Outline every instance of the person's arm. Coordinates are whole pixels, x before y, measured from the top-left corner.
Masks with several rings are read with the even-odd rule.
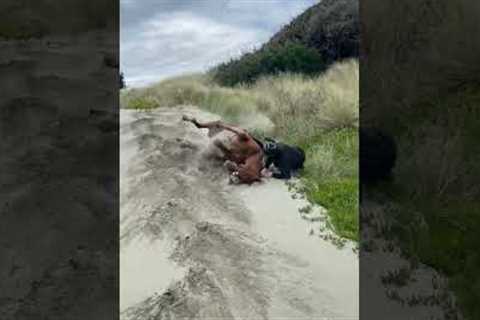
[[[287,168],[285,168],[281,167],[280,169],[279,167],[279,172],[275,172],[271,175],[275,178],[280,179],[290,179],[291,177],[291,171]]]
[[[265,166],[266,169],[267,167],[267,170],[274,161],[273,156],[269,156],[265,155],[266,159]]]

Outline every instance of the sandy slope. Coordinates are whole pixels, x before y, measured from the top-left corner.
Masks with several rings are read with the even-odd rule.
[[[285,184],[277,179],[249,187],[228,185],[226,172],[217,164],[207,159],[210,140],[205,133],[180,120],[182,113],[194,115],[203,120],[215,119],[215,116],[196,109],[186,107],[145,112],[121,111],[121,233],[120,304],[123,319],[228,319],[358,319],[358,257],[348,244],[341,250],[309,232],[317,226],[300,218],[298,208],[306,204],[305,200],[292,198]]]
[[[12,41],[0,40],[0,137],[0,269],[0,320],[48,319],[53,320],[76,319],[113,319],[118,312],[117,293],[118,266],[116,256],[117,249],[115,229],[118,212],[117,174],[118,170],[118,91],[116,86],[118,75],[115,37],[106,30],[92,30],[73,37],[63,35]]]

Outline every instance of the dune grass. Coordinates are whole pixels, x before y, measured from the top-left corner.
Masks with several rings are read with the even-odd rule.
[[[439,99],[432,99],[427,103],[420,104],[417,110],[408,114],[400,115],[397,125],[393,128],[398,139],[399,158],[394,173],[394,180],[381,186],[377,193],[387,195],[396,205],[397,209],[386,214],[393,217],[395,222],[389,236],[397,240],[406,254],[414,259],[434,268],[447,276],[467,319],[476,319],[480,317],[479,294],[480,281],[477,276],[480,269],[480,255],[478,251],[480,240],[477,233],[480,226],[479,214],[480,210],[480,169],[478,165],[480,158],[480,146],[478,142],[480,131],[478,124],[480,117],[480,86],[468,86]],[[411,223],[418,220],[418,216],[423,223]]]
[[[358,154],[359,150],[358,137],[358,131],[353,128],[332,129],[316,138],[305,143],[306,155],[307,159],[303,175],[308,199],[327,208],[331,225],[341,237],[358,240],[359,223],[358,216],[359,187],[358,168]]]
[[[215,83],[209,74],[195,74],[169,79],[147,88],[124,90],[121,95],[121,104],[123,108],[142,109],[146,110],[159,107],[174,107],[180,105],[194,105],[206,110],[220,115],[227,121],[241,126],[259,136],[273,136],[287,143],[301,146],[305,149],[307,157],[304,170],[301,177],[305,184],[307,196],[310,200],[327,208],[332,226],[338,234],[350,239],[358,240],[358,136],[357,132],[359,107],[359,81],[358,62],[353,59],[335,64],[322,74],[314,77],[288,73],[263,77],[251,84],[244,84],[233,87],[224,87]]]
[[[477,276],[480,271],[479,239],[478,230],[480,223],[480,172],[478,164],[480,155],[479,135],[480,74],[478,60],[480,45],[478,38],[478,16],[480,12],[480,2],[465,0],[454,1],[442,0],[432,2],[427,0],[381,1],[365,0],[363,7],[362,44],[367,53],[362,59],[362,126],[374,125],[392,133],[397,138],[398,156],[393,182],[380,186],[374,193],[384,202],[385,195],[400,208],[392,216],[398,221],[388,236],[397,239],[405,254],[415,260],[426,264],[448,276],[451,286],[457,297],[457,301],[466,319],[480,319],[480,281]],[[418,215],[423,220],[423,224],[415,223]]]

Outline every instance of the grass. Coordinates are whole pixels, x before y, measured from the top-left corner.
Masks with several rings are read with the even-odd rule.
[[[260,77],[252,84],[240,84],[233,87],[224,87],[219,85],[207,74],[195,74],[169,79],[149,87],[140,89],[130,89],[122,91],[120,99],[122,108],[147,109],[162,107],[174,107],[180,105],[194,105],[206,110],[220,115],[227,121],[241,126],[260,136],[273,136],[287,143],[301,146],[305,149],[307,157],[304,170],[301,176],[306,186],[307,196],[310,200],[327,208],[332,228],[340,235],[354,240],[358,240],[358,140],[357,133],[359,108],[358,104],[359,82],[358,62],[353,59],[333,65],[321,75],[314,77],[288,73]]]
[[[406,254],[416,260],[429,265],[448,276],[465,319],[480,319],[480,283],[477,279],[480,267],[478,227],[480,223],[480,172],[478,164],[480,152],[478,141],[480,134],[479,118],[480,87],[473,84],[480,83],[478,64],[480,45],[477,34],[480,2],[465,0],[454,1],[442,0],[432,2],[427,0],[381,1],[366,0],[363,6],[362,45],[367,53],[362,60],[362,125],[375,125],[391,132],[397,139],[399,154],[393,183],[383,185],[373,193],[389,198],[398,208],[391,213],[385,212],[386,216],[392,215],[397,222],[389,236],[396,238]],[[414,223],[419,216],[423,223]]]
[[[329,219],[332,226],[340,236],[350,239],[358,240],[358,227],[359,223],[358,218],[358,191],[359,187],[358,172],[358,130],[350,128],[344,129],[336,129],[326,133],[308,146],[306,146],[307,154],[307,161],[303,175],[305,181],[308,199],[313,202],[319,204],[328,209]]]
[[[395,203],[395,210],[385,213],[393,218],[394,224],[389,237],[396,239],[407,256],[430,266],[446,275],[450,280],[450,284],[467,319],[476,319],[480,317],[480,308],[477,303],[480,299],[480,281],[475,280],[480,270],[480,255],[478,251],[480,240],[477,233],[480,226],[480,191],[478,162],[480,161],[480,148],[478,144],[480,111],[477,107],[480,103],[480,87],[472,86],[463,88],[457,92],[418,106],[417,110],[398,116],[397,125],[392,128],[398,139],[399,158],[394,173],[394,181],[383,185],[376,193],[385,194]],[[414,184],[411,177],[415,177]]]

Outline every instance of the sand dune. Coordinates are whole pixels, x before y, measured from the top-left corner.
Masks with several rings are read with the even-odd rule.
[[[311,222],[301,218],[298,209],[308,204],[304,199],[294,199],[284,182],[272,179],[250,186],[228,185],[228,175],[220,165],[207,159],[210,141],[207,134],[180,120],[183,113],[193,115],[203,120],[214,120],[217,116],[189,107],[170,109],[161,109],[151,112],[121,111],[121,233],[120,304],[123,319],[148,319],[153,316],[162,319],[280,319],[358,319],[358,258],[349,242],[342,250],[316,236],[319,221]],[[315,208],[317,215],[322,215],[322,208]]]

